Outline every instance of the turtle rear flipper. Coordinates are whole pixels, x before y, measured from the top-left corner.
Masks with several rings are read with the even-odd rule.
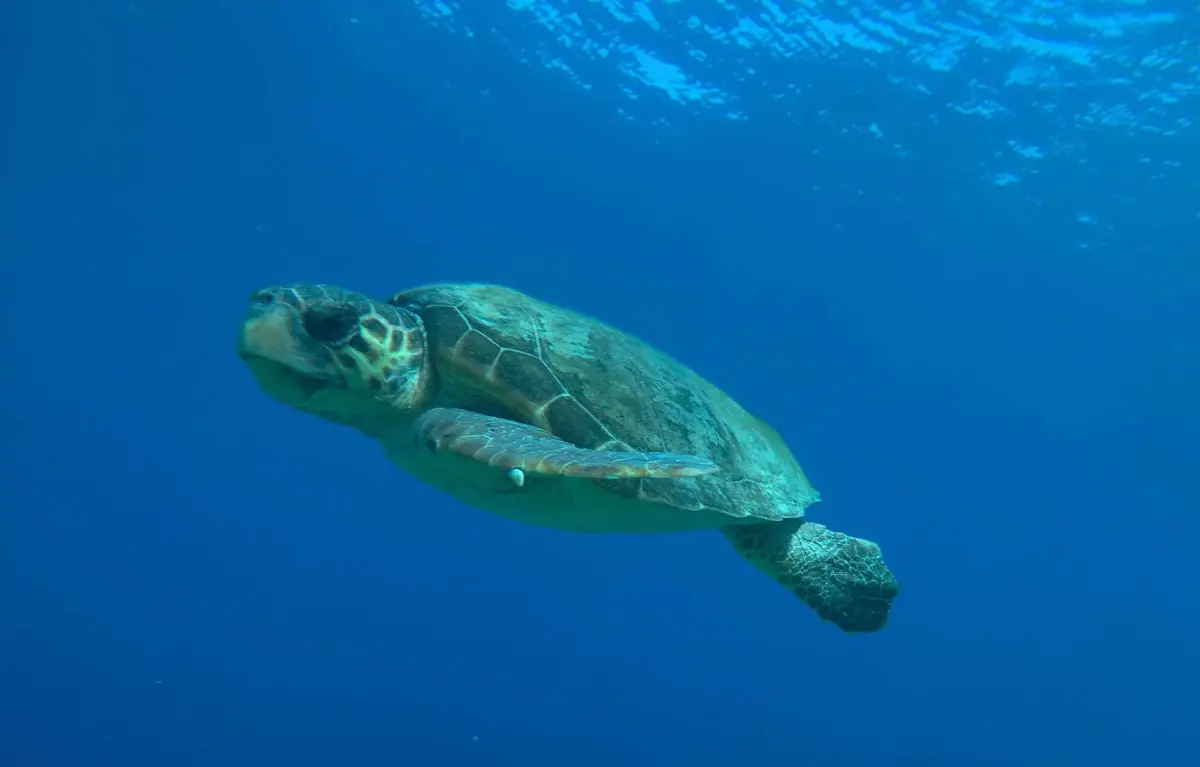
[[[420,416],[413,427],[416,439],[434,452],[451,451],[499,469],[507,470],[518,484],[523,483],[523,473],[589,478],[674,478],[699,476],[717,472],[720,467],[706,459],[692,455],[657,452],[646,453],[593,450],[573,445],[536,426],[456,408],[433,408]]]
[[[886,624],[892,602],[899,591],[897,581],[884,562],[878,545],[866,540],[852,537],[801,519],[790,519],[777,522],[731,526],[721,529],[742,556],[783,585],[815,610],[821,618],[832,622],[847,632],[868,632],[880,629]]]

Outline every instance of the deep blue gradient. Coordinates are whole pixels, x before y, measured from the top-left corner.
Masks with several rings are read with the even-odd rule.
[[[1081,250],[1067,234],[959,187],[952,156],[923,164],[860,151],[828,127],[705,120],[666,133],[614,116],[611,105],[515,62],[483,41],[454,45],[402,5],[365,32],[326,2],[107,3],[6,3],[0,13],[0,483],[0,765],[7,767],[346,765],[578,767],[1097,765],[1200,764],[1196,466],[1200,451],[1200,286],[1196,219],[1158,217],[1109,233],[1105,247]],[[379,295],[436,280],[500,282],[608,320],[684,360],[780,429],[825,499],[811,516],[880,543],[903,588],[889,626],[878,635],[844,636],[735,556],[718,534],[581,537],[522,526],[462,506],[400,474],[359,434],[291,412],[262,396],[233,353],[234,332],[251,289],[288,279],[332,282]]]

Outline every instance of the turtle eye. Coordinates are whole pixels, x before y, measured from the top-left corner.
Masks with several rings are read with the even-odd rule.
[[[329,307],[314,307],[303,313],[301,322],[304,330],[316,341],[323,343],[334,343],[343,341],[357,328],[359,321],[359,313],[343,305]]]

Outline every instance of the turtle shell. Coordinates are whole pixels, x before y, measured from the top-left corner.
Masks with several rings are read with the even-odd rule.
[[[425,325],[428,349],[438,374],[436,405],[466,409],[535,425],[578,447],[623,451],[687,453],[707,458],[722,468],[718,473],[702,477],[595,480],[607,488],[632,498],[694,510],[708,509],[734,517],[773,520],[803,516],[804,508],[818,497],[779,435],[719,389],[656,348],[597,320],[500,286],[458,284],[427,286],[397,293],[389,302],[419,314]]]

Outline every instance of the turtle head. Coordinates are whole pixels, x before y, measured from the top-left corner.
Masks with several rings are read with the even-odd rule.
[[[371,300],[363,295],[331,286],[297,284],[267,288],[253,293],[238,336],[237,351],[263,390],[270,396],[292,407],[378,436],[399,418],[411,418],[428,405],[433,393],[433,375],[427,358],[424,327],[418,316],[402,308]]]

